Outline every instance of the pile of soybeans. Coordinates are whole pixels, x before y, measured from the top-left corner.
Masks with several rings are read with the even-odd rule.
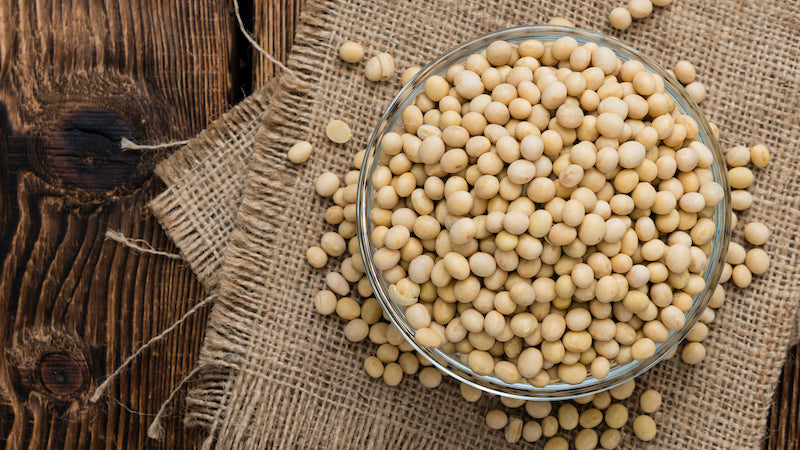
[[[559,381],[576,385],[590,376],[602,380],[614,366],[649,359],[672,332],[683,328],[696,295],[708,288],[704,281],[725,191],[713,176],[714,153],[698,139],[698,122],[677,109],[660,76],[646,71],[640,62],[620,60],[612,50],[565,36],[553,42],[527,40],[514,44],[500,40],[424,81],[424,90],[402,112],[402,128],[383,135],[372,183],[375,193],[370,216],[374,263],[389,287],[390,299],[403,309],[418,344],[453,354],[477,374],[540,387]],[[328,268],[330,258],[345,257],[326,277],[327,288],[317,294],[313,302],[320,314],[336,314],[347,322],[343,333],[353,343],[368,339],[378,348],[363,364],[369,375],[396,387],[406,375],[417,374],[422,385],[435,389],[442,381],[442,373],[412,348],[385,317],[367,279],[356,236],[356,185],[366,152],[361,150],[353,157],[353,168],[343,179],[329,171],[318,176],[316,191],[333,201],[324,219],[337,230],[324,233],[318,246],[308,248],[307,259],[314,268]],[[635,384],[631,380],[615,389],[561,404],[500,398],[507,409],[524,408],[530,421],[493,409],[486,417],[488,427],[503,430],[508,441],[549,439],[545,449],[567,448],[569,442],[557,432],[581,428],[572,441],[577,449],[614,448],[620,441],[620,430],[628,421],[628,409],[620,401],[633,395]],[[741,289],[769,268],[769,257],[759,246],[767,241],[770,231],[762,223],[748,223],[742,232],[751,249],[731,242],[721,281],[732,280]],[[733,210],[740,211],[752,205],[753,172],[746,166],[765,167],[769,159],[767,147],[756,145],[751,148],[736,146],[726,152]],[[708,308],[688,334],[680,355],[687,364],[700,364],[707,354],[702,342],[726,296],[723,287],[716,286]],[[659,393],[647,390],[640,396],[641,412],[632,422],[633,432],[642,440],[653,439],[657,426],[650,416],[662,403]],[[383,52],[365,63],[366,78],[379,83],[395,74],[394,59]],[[673,72],[681,83],[696,86],[688,91],[699,104],[706,96],[691,64],[682,60]],[[333,143],[345,143],[353,136],[346,123],[332,119],[325,131]],[[348,41],[339,50],[343,60],[356,65],[363,59],[364,48]],[[314,152],[309,142],[298,142],[287,155],[294,164],[306,161]],[[467,401],[478,401],[482,392],[463,383],[460,390]],[[412,66],[401,75],[404,84],[420,69]],[[350,296],[353,284],[359,296]]]

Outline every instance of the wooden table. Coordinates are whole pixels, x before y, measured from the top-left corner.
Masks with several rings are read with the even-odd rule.
[[[0,440],[9,448],[155,448],[197,447],[203,432],[181,427],[181,395],[175,400],[162,443],[145,438],[151,418],[176,385],[193,367],[202,341],[208,309],[204,309],[150,349],[123,373],[97,405],[87,402],[93,388],[145,342],[162,331],[204,297],[203,289],[186,265],[172,259],[135,253],[103,238],[107,229],[119,230],[128,237],[144,239],[158,249],[176,252],[145,205],[163,186],[151,174],[154,164],[168,152],[121,152],[117,141],[131,134],[143,143],[189,138],[274,74],[275,67],[254,53],[236,27],[230,0],[116,0],[112,1],[0,0],[0,255],[3,261],[0,285]],[[303,0],[240,1],[246,23],[266,49],[285,61]],[[792,351],[772,412],[767,448],[798,448],[799,364],[797,347]]]

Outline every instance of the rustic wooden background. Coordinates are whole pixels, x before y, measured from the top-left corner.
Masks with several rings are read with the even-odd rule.
[[[175,386],[193,367],[202,341],[207,308],[181,326],[171,336],[148,350],[113,384],[97,406],[87,401],[94,388],[138,347],[174,322],[203,297],[203,290],[186,265],[174,260],[132,252],[103,237],[107,229],[119,230],[129,237],[145,239],[161,250],[176,251],[145,206],[162,186],[150,175],[153,166],[166,152],[121,152],[117,143],[122,136],[132,136],[144,143],[189,138],[274,74],[277,68],[253,52],[236,27],[230,0],[0,0],[0,260],[0,443],[7,448],[169,448],[198,447],[203,431],[182,428],[180,395],[173,404],[163,443],[146,439],[146,431],[152,417]],[[245,22],[266,49],[285,61],[304,0],[240,1]],[[799,449],[798,408],[800,401],[800,349],[791,352],[771,414],[765,449]]]

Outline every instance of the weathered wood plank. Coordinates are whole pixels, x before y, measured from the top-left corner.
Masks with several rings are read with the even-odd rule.
[[[0,308],[0,443],[9,448],[93,448],[192,447],[203,437],[199,430],[184,430],[178,413],[168,419],[165,442],[158,444],[145,438],[150,420],[176,384],[192,369],[201,343],[207,310],[186,322],[167,338],[150,349],[114,383],[98,406],[87,402],[92,390],[142,344],[171,325],[202,298],[202,288],[184,263],[152,255],[140,255],[103,238],[106,229],[118,229],[131,238],[143,238],[157,248],[176,251],[144,205],[161,187],[149,172],[162,153],[121,152],[118,143],[123,136],[147,143],[190,137],[227,109],[234,96],[232,55],[233,30],[229,2],[168,0],[0,0]],[[180,410],[180,397],[172,410]]]
[[[776,390],[770,414],[768,433],[765,442],[765,448],[771,450],[795,450],[800,449],[800,346],[796,346],[790,350],[779,385]]]
[[[256,1],[254,3],[253,15],[254,21],[253,34],[263,48],[285,64],[289,56],[296,28],[305,0]],[[261,86],[281,69],[261,55],[256,50],[253,54],[253,82],[256,87]]]

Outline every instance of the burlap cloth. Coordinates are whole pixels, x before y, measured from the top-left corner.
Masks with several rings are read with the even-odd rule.
[[[168,235],[180,250],[181,255],[207,289],[212,290],[216,285],[224,251],[227,246],[239,207],[246,173],[253,150],[255,135],[262,122],[275,89],[279,83],[279,76],[271,80],[210,125],[188,143],[158,165],[154,171],[167,186],[160,195],[151,201],[149,205]]]
[[[222,448],[485,448],[508,446],[501,434],[485,427],[483,413],[497,402],[486,398],[476,405],[463,402],[453,381],[429,391],[410,376],[394,389],[368,377],[360,365],[374,349],[367,343],[351,344],[342,335],[342,322],[316,314],[310,300],[323,283],[324,271],[310,270],[303,253],[326,230],[322,216],[327,203],[314,193],[313,180],[322,170],[345,171],[354,152],[364,147],[382,111],[399,87],[398,77],[380,85],[366,81],[360,69],[338,60],[337,46],[347,38],[364,43],[370,55],[384,50],[393,54],[399,69],[425,62],[463,40],[505,26],[545,22],[556,14],[573,19],[578,25],[619,37],[669,67],[684,57],[695,63],[711,94],[703,107],[719,126],[724,145],[766,142],[772,150],[772,165],[757,172],[754,207],[739,216],[741,221],[762,220],[774,233],[766,249],[773,257],[770,271],[746,290],[728,289],[728,302],[719,310],[708,343],[709,356],[700,367],[690,367],[675,359],[662,363],[638,380],[642,388],[656,388],[666,399],[656,418],[660,431],[651,448],[757,448],[763,439],[771,397],[794,330],[793,316],[800,298],[799,253],[796,242],[800,236],[800,196],[796,195],[800,165],[800,95],[800,4],[795,2],[677,1],[623,33],[611,30],[606,19],[611,2],[431,1],[427,2],[315,1],[307,3],[289,63],[293,73],[284,75],[266,114],[269,95],[254,94],[246,109],[226,118],[158,169],[170,188],[151,205],[187,260],[218,297],[210,318],[199,363],[205,367],[197,384],[188,394],[187,424],[207,427],[210,443]],[[324,125],[332,118],[344,119],[353,129],[354,139],[344,146],[332,145],[324,136]],[[309,139],[317,150],[309,162],[299,167],[286,162],[285,150],[298,139]],[[630,432],[624,432],[624,448],[643,446]],[[237,217],[238,191],[243,183],[244,192]],[[245,182],[241,182],[253,148]],[[246,136],[256,130],[255,143]]]

